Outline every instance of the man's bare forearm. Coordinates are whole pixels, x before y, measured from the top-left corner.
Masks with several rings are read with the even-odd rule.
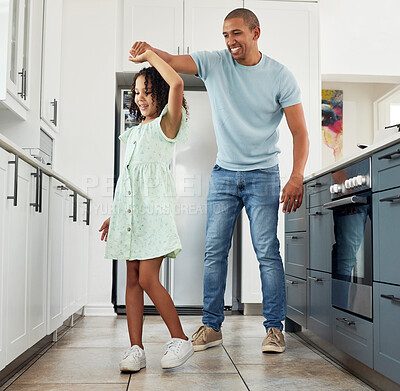
[[[308,158],[309,150],[309,141],[308,137],[307,132],[295,132],[293,135],[293,167],[291,177],[296,178],[304,178],[304,172],[306,163]]]

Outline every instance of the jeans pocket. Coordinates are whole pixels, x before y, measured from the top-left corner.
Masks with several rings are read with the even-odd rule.
[[[217,171],[221,170],[221,167],[219,165],[215,164],[213,168],[213,171]]]
[[[279,167],[280,166],[276,165],[275,166],[268,168],[263,169],[259,169],[260,173],[261,172],[272,174],[276,174],[274,175],[278,174],[278,175],[280,174]]]

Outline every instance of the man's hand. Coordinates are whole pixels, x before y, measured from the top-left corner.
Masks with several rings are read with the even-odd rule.
[[[287,213],[295,212],[302,204],[303,194],[303,178],[301,175],[295,176],[292,175],[289,180],[283,188],[280,202],[284,204],[283,205],[282,212]]]
[[[129,52],[131,56],[131,57],[135,58],[146,52],[148,50],[154,51],[154,48],[147,43],[145,42],[140,41],[136,41],[133,45]]]
[[[108,233],[109,229],[110,219],[109,217],[108,219],[104,221],[104,222],[99,230],[99,232],[103,231],[101,236],[101,240],[105,240],[107,242]]]

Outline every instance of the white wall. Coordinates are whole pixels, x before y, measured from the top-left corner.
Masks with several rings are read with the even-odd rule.
[[[322,82],[322,89],[336,89],[343,90],[343,159],[359,151],[357,143],[371,144],[374,136],[373,103],[379,98],[397,86],[393,84],[375,83],[359,83],[337,82]],[[322,144],[322,168],[334,163],[333,150]]]
[[[83,189],[92,197],[89,243],[89,272],[88,311],[94,308],[101,313],[112,313],[110,298],[112,275],[112,261],[104,259],[104,242],[100,242],[99,228],[104,220],[109,217],[112,200],[113,176],[113,163],[115,92],[116,24],[117,1],[113,0],[65,0],[63,11],[63,30],[61,84],[61,104],[60,118],[61,128],[55,151],[56,160],[55,165],[56,171]]]
[[[400,40],[399,18],[400,12],[400,0],[319,0],[320,8],[321,74],[381,75],[386,76],[400,74],[400,51],[398,47]]]

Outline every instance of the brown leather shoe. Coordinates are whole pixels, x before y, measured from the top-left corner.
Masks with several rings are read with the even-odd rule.
[[[285,351],[285,342],[283,334],[279,329],[272,327],[270,327],[267,332],[267,334],[262,343],[262,352],[276,352],[280,353]]]
[[[223,341],[222,340],[222,335],[221,330],[217,331],[213,330],[213,329],[203,325],[192,335],[192,344],[195,351],[201,351],[214,346],[221,345]]]

